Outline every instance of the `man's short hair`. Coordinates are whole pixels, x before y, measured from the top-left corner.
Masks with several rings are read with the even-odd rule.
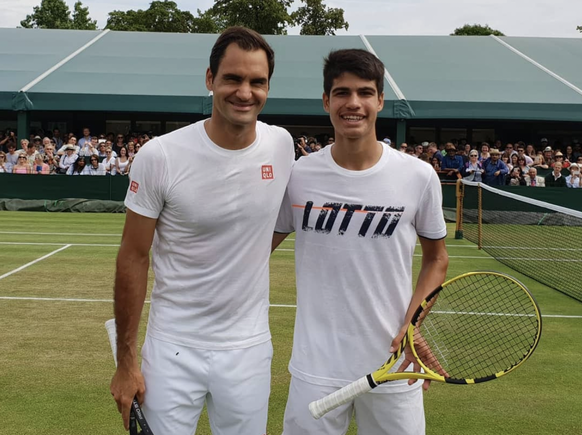
[[[333,85],[333,81],[339,77],[344,73],[351,73],[362,79],[375,81],[378,95],[382,94],[384,86],[384,80],[385,68],[383,63],[373,54],[363,49],[343,49],[330,52],[328,56],[324,61],[324,68],[323,72],[324,78],[324,93],[329,96]]]
[[[223,31],[216,41],[211,51],[210,58],[210,70],[214,78],[215,77],[222,59],[228,46],[234,43],[243,50],[248,51],[262,50],[266,53],[269,70],[268,78],[270,79],[274,70],[274,51],[262,36],[254,30],[239,26],[233,26]]]

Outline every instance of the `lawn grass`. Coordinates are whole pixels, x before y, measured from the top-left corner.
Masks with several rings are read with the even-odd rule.
[[[103,323],[112,316],[112,286],[117,246],[94,246],[100,244],[119,245],[124,216],[116,214],[61,214],[22,212],[0,212],[0,276],[69,244],[89,244],[93,246],[72,246],[20,271],[0,280],[0,297],[91,299],[95,302],[0,299],[0,435],[43,434],[59,435],[87,433],[109,435],[124,434],[115,405],[109,393],[109,384],[114,367]],[[538,348],[529,361],[513,373],[493,382],[470,386],[432,385],[425,397],[428,435],[544,434],[582,434],[582,396],[579,391],[579,383],[573,375],[582,356],[582,304],[509,269],[466,241],[449,238],[449,278],[470,270],[496,270],[514,275],[530,288],[545,315],[580,316],[580,318],[544,317],[542,338]],[[272,387],[268,431],[270,435],[280,434],[289,380],[287,365],[290,358],[295,311],[294,307],[272,307],[270,313],[274,350]],[[279,305],[295,304],[293,252],[280,250],[274,253],[271,260],[271,303]],[[196,435],[210,435],[207,419],[202,417]],[[149,305],[146,304],[140,333],[143,337]],[[281,244],[281,249],[293,249],[293,239]],[[66,233],[62,235],[14,234],[18,232],[35,233]],[[414,273],[418,273],[421,258],[415,256]],[[22,243],[54,243],[54,245],[27,245]],[[348,434],[357,434],[353,424]]]

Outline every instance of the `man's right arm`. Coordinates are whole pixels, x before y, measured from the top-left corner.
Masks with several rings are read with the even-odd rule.
[[[111,383],[111,392],[118,405],[118,409],[122,414],[125,428],[128,429],[130,405],[135,395],[139,396],[137,401],[142,401],[145,388],[138,362],[137,349],[137,337],[140,320],[147,289],[147,280],[149,264],[149,253],[155,230],[157,220],[137,214],[128,209],[121,244],[117,258],[114,294],[114,310],[117,332],[117,354],[118,366],[114,377]]]

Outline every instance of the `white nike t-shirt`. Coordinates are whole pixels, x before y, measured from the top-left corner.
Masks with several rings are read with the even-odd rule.
[[[249,347],[269,340],[268,314],[269,262],[272,234],[293,163],[294,151],[291,135],[283,129],[257,122],[256,140],[243,150],[227,150],[213,143],[206,133],[203,120],[194,124],[149,141],[135,157],[130,174],[131,181],[125,201],[127,207],[140,215],[158,219],[152,250],[155,279],[148,325],[148,334],[157,339],[202,349],[232,349]]]
[[[276,227],[278,233],[296,232],[297,311],[292,356],[289,367],[293,376],[310,383],[340,387],[378,369],[388,358],[390,343],[401,328],[412,296],[412,263],[417,235],[431,239],[440,239],[446,236],[446,227],[443,216],[441,187],[434,168],[422,161],[394,150],[382,143],[383,153],[376,165],[364,171],[350,171],[337,165],[331,155],[332,145],[298,160],[293,168],[286,195]],[[409,388],[404,380],[386,384],[376,390],[400,391]]]

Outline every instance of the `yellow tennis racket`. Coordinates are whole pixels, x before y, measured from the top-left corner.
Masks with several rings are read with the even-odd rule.
[[[513,277],[497,272],[470,272],[451,279],[435,290],[423,301],[415,313],[400,347],[378,370],[309,405],[310,411],[314,418],[320,418],[328,412],[389,381],[404,379],[426,379],[454,384],[473,384],[496,379],[516,369],[533,353],[540,339],[542,326],[540,310],[527,288]],[[409,372],[389,373],[408,344],[424,373]]]

